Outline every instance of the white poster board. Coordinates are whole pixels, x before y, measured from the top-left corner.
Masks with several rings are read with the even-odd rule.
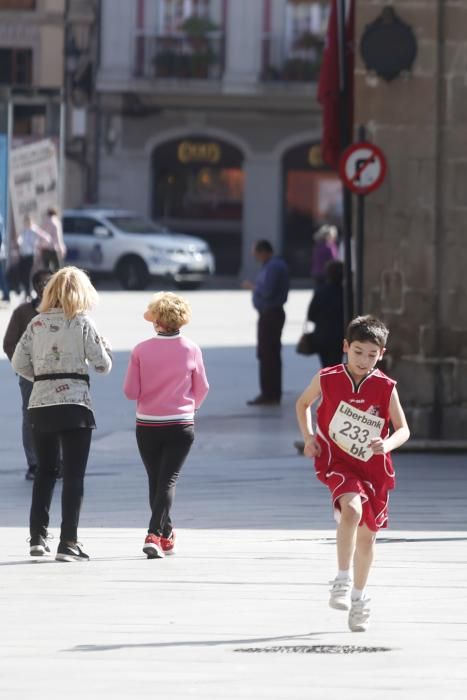
[[[49,207],[57,207],[59,202],[57,152],[54,142],[50,139],[41,139],[43,140],[13,148],[10,153],[9,181],[10,185],[10,196],[16,232],[20,232],[24,225],[24,218],[28,213],[39,225]]]

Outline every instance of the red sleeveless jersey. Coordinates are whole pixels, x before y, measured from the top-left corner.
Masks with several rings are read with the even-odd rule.
[[[315,459],[315,467],[318,478],[330,488],[335,506],[342,493],[360,492],[364,509],[363,520],[372,531],[384,527],[387,519],[387,492],[395,486],[394,471],[390,454],[374,455],[368,447],[370,439],[379,435],[384,439],[388,436],[390,427],[389,410],[390,399],[396,382],[377,369],[365,377],[356,385],[345,365],[341,364],[320,371],[321,400],[316,412],[317,436],[321,449],[321,455]]]

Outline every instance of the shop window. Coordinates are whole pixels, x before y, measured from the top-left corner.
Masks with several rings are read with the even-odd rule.
[[[170,34],[179,32],[184,21],[190,17],[196,17],[208,19],[210,12],[210,0],[162,0],[160,7],[160,25],[162,34]]]
[[[238,274],[241,263],[243,204],[244,186],[243,153],[230,143],[213,138],[194,135],[180,140],[173,140],[159,146],[154,150],[152,161],[153,185],[152,216],[175,230],[199,235],[209,243],[215,255],[217,274]]]
[[[299,50],[302,44],[311,43],[314,36],[318,39],[325,37],[330,9],[329,4],[320,2],[289,0],[286,7],[286,40],[289,51]],[[308,45],[301,48],[308,48]]]
[[[185,139],[160,147],[156,152],[154,158],[156,192],[155,211],[156,217],[175,219],[236,220],[241,216],[244,186],[244,179],[241,154],[230,145],[217,141],[194,139]]]
[[[284,171],[284,254],[289,264],[292,275],[303,277],[309,276],[315,231],[324,223],[332,224],[340,228],[342,224],[342,203],[343,199],[342,184],[337,174],[326,167],[322,161],[320,144],[309,143],[292,149],[285,155],[283,163]]]
[[[2,48],[0,51],[0,84],[19,85],[31,85],[32,79],[32,50],[28,49],[8,49]]]

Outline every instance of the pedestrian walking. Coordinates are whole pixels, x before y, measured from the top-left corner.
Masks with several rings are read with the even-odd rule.
[[[3,350],[11,362],[16,347],[29,323],[38,313],[37,308],[41,301],[43,290],[51,275],[48,270],[37,270],[32,277],[32,285],[36,295],[31,301],[21,304],[14,309],[3,339]],[[33,480],[37,467],[37,458],[33,440],[28,408],[33,382],[19,374],[19,384],[22,400],[22,442],[27,464],[26,480]]]
[[[318,229],[314,235],[314,244],[312,254],[312,260],[311,273],[315,289],[324,284],[326,275],[326,266],[328,262],[339,259],[338,240],[338,230],[336,226],[325,224]]]
[[[47,233],[38,227],[29,215],[24,217],[24,228],[17,240],[19,252],[18,270],[19,272],[19,280],[25,294],[25,301],[30,301],[31,297],[31,274],[35,256],[38,245],[38,241],[43,240],[45,245],[51,244],[51,238]]]
[[[285,315],[284,306],[287,300],[289,289],[289,273],[287,265],[281,257],[275,255],[271,243],[266,240],[258,240],[253,249],[253,254],[257,262],[262,265],[254,284],[246,280],[242,286],[253,291],[253,304],[258,313],[257,338],[257,356],[259,363],[259,374],[260,394],[246,403],[249,405],[279,405],[282,397],[282,377],[281,336],[285,321]]]
[[[88,369],[89,365],[99,374],[106,374],[111,371],[112,361],[108,344],[99,334],[87,313],[97,300],[97,293],[86,274],[75,267],[64,267],[53,275],[45,287],[42,300],[38,308],[39,314],[32,319],[17,345],[12,358],[13,368],[18,374],[34,383],[29,402],[29,411],[38,464],[34,481],[30,514],[30,556],[41,556],[50,552],[47,541],[50,507],[57,475],[57,469],[61,452],[63,476],[61,533],[56,556],[57,561],[88,561],[89,557],[78,542],[77,531],[83,495],[83,484],[91,442],[91,436],[95,423],[90,394]]]
[[[64,241],[61,221],[58,214],[58,209],[51,207],[47,210],[47,214],[43,225],[43,229],[48,236],[48,240],[41,238],[39,242],[39,251],[41,258],[41,262],[42,266],[54,272],[61,268],[66,254],[66,247]]]
[[[343,273],[343,263],[334,259],[327,263],[325,270],[325,282],[315,290],[307,310],[307,319],[315,324],[314,337],[318,350],[318,354],[322,367],[338,364],[342,362],[344,334]]]
[[[348,625],[352,632],[367,631],[370,613],[370,602],[365,590],[374,554],[375,537],[379,529],[387,527],[389,491],[395,487],[395,477],[390,452],[404,443],[409,437],[409,430],[394,381],[376,367],[377,362],[383,357],[389,329],[379,320],[370,316],[361,316],[351,320],[345,335],[344,350],[347,354],[347,363],[325,368],[316,374],[296,403],[298,423],[305,442],[304,454],[315,459],[316,475],[330,490],[338,524],[336,537],[338,572],[331,585],[329,605],[337,610],[349,610]],[[310,406],[318,401],[315,433],[311,425]],[[353,562],[353,587],[350,571]],[[390,435],[390,424],[394,431]]]
[[[124,393],[128,399],[137,401],[136,412],[136,436],[139,452],[148,476],[151,516],[143,550],[149,559],[159,558],[175,553],[175,532],[171,518],[171,513],[177,481],[194,439],[194,421],[195,411],[200,408],[209,390],[201,351],[198,345],[181,334],[181,328],[191,320],[191,308],[183,297],[170,293],[161,292],[153,297],[144,315],[145,319],[153,324],[156,336],[137,345],[132,351],[124,383]]]

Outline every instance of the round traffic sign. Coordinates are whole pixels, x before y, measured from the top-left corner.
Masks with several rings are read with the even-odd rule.
[[[385,177],[387,168],[386,158],[381,150],[376,146],[367,142],[361,142],[352,145],[345,150],[340,159],[339,164],[339,174],[346,187],[358,194],[367,194],[377,189],[382,183]]]

